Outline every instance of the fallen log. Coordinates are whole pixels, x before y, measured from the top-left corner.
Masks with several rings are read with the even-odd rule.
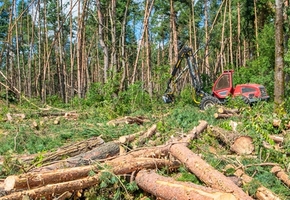
[[[154,125],[151,125],[153,126],[146,131],[146,132],[139,136],[139,138],[133,143],[133,147],[136,148],[141,145],[143,145],[146,141],[147,140],[155,134],[156,132],[157,127],[155,123]]]
[[[279,166],[274,166],[271,170],[272,173],[280,180],[284,183],[286,184],[286,186],[290,188],[290,179],[287,173]]]
[[[31,172],[47,171],[64,168],[73,167],[84,165],[88,165],[97,160],[104,159],[115,156],[119,153],[119,145],[114,142],[110,142],[102,144],[101,145],[91,150],[73,157],[68,158],[64,160],[57,161],[52,164],[32,169]]]
[[[17,160],[26,165],[33,165],[32,167],[36,166],[40,164],[45,164],[51,162],[60,160],[64,158],[65,157],[72,157],[88,151],[99,146],[104,143],[104,140],[100,137],[91,137],[89,139],[71,144],[61,147],[57,150],[54,152],[43,153],[37,154],[12,156],[12,160]],[[0,157],[0,164],[4,161],[4,157]],[[37,161],[38,157],[41,157],[40,161]]]
[[[185,146],[181,144],[173,144],[170,149],[170,153],[182,163],[184,163],[186,167],[208,186],[214,188],[214,189],[218,189],[228,193],[233,193],[237,199],[245,200],[249,199],[253,199],[251,197],[246,194],[243,190],[236,185],[229,179],[222,174],[222,173],[215,169],[207,163]]]
[[[108,124],[106,125],[111,125],[116,126],[122,124],[131,124],[135,123],[139,125],[143,125],[142,124],[149,121],[147,118],[140,116],[133,117],[129,116],[125,116],[125,117],[118,118],[110,121],[106,123]]]
[[[56,195],[61,194],[62,194],[67,191],[79,190],[81,189],[90,187],[99,183],[99,178],[100,174],[96,174],[96,175],[84,178],[71,181],[60,183],[46,185],[42,187],[37,188],[20,192],[16,192],[6,196],[0,197],[0,200],[17,200],[22,199],[26,197],[28,199],[42,199],[43,197],[46,199],[52,199],[48,197],[52,194]]]
[[[176,181],[172,178],[166,177],[159,175],[152,171],[149,172],[145,170],[141,170],[137,175],[135,179],[137,185],[145,191],[150,193],[157,197],[164,199],[190,199],[195,200],[193,199],[204,200],[234,200],[238,199],[231,193],[228,193],[218,190],[198,185],[191,183],[186,182]]]
[[[107,161],[96,165],[92,165],[62,169],[58,169],[50,171],[38,172],[32,172],[24,174],[17,176],[13,175],[6,178],[4,182],[4,190],[7,191],[25,189],[30,189],[36,187],[44,186],[49,184],[53,184],[70,181],[86,177],[92,172],[97,173],[99,172],[101,168],[107,168],[117,175],[124,174],[129,174],[135,171],[143,169],[150,169],[161,168],[166,166],[170,169],[178,168],[181,164],[177,161],[172,161],[163,159],[151,158],[134,158],[134,159],[123,157],[123,159],[119,159]]]
[[[233,131],[229,131],[215,126],[211,126],[211,129],[213,136],[217,137],[219,139],[228,146],[230,147],[230,150],[238,154],[239,155],[246,155],[251,154],[254,150],[254,146],[252,138],[248,136],[244,136],[239,134],[239,133]]]
[[[235,115],[232,115],[234,114],[229,113],[214,113],[214,118],[217,119],[224,119],[229,118]]]
[[[206,121],[202,120],[200,122],[199,120],[199,125],[195,127],[185,135],[181,138],[170,140],[166,143],[168,144],[173,143],[184,143],[184,145],[189,145],[187,144],[191,142],[191,140],[198,138],[201,133],[207,128],[208,124]]]
[[[122,160],[124,157],[129,158],[143,157],[160,158],[165,157],[169,155],[169,149],[173,143],[181,143],[185,145],[186,145],[193,139],[199,137],[199,136],[207,127],[208,123],[205,121],[200,121],[200,124],[192,129],[192,130],[188,132],[189,133],[182,138],[179,138],[179,140],[170,140],[166,142],[166,145],[161,145],[152,147],[137,149],[134,150],[129,152],[129,153],[119,156],[115,159],[114,160],[118,159]]]
[[[256,198],[260,200],[280,200],[280,199],[277,195],[267,188],[263,186],[261,183],[257,190],[255,196],[256,194]],[[253,178],[244,173],[244,171],[240,169],[237,169],[234,174],[235,176],[239,177],[242,181],[243,185],[248,184],[255,179],[253,179]]]
[[[283,137],[274,135],[269,135],[269,139],[270,138],[276,143],[280,143],[278,144],[283,143],[284,139]]]
[[[139,132],[133,134],[127,135],[126,135],[119,137],[118,143],[119,141],[122,145],[123,144],[129,143],[133,141],[138,137],[141,135],[142,135],[143,131],[139,131]]]
[[[232,109],[221,107],[218,108],[218,113],[223,114],[229,114],[236,115],[240,113],[240,110],[238,109]]]
[[[84,166],[86,167],[81,167],[62,169],[41,173],[35,173],[35,172],[24,174],[17,176],[13,175],[6,178],[4,182],[4,190],[7,191],[23,189],[29,189],[46,185],[58,183],[65,182],[78,179],[83,178],[88,176],[90,172],[95,172],[97,171],[95,166]]]

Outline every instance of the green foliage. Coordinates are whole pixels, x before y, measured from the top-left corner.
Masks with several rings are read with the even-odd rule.
[[[109,171],[105,170],[104,169],[99,177],[99,179],[100,183],[96,186],[92,188],[85,192],[85,197],[88,199],[96,199],[100,200],[113,199],[113,200],[126,199],[131,200],[129,199],[134,199],[133,193],[139,190],[138,185],[134,182],[128,183],[127,181],[120,177],[115,175]]]
[[[179,167],[178,171],[180,175],[178,176],[176,180],[181,181],[191,182],[197,184],[202,184],[202,183],[195,175],[188,171],[189,170],[185,167],[181,166],[182,167]]]
[[[246,173],[250,175],[248,176],[254,175],[253,180],[252,182],[245,186],[245,190],[250,192],[249,193],[254,195],[258,187],[262,185],[267,188],[271,190],[276,194],[280,194],[278,195],[283,199],[289,199],[290,195],[290,191],[289,190],[285,185],[281,184],[280,180],[275,177],[275,175],[270,172],[272,167],[252,166],[246,169]]]
[[[257,40],[259,47],[259,57],[253,60],[247,62],[247,66],[238,68],[235,72],[234,77],[234,84],[249,83],[255,83],[264,85],[269,95],[273,98],[274,90],[274,77],[275,55],[275,43],[273,35],[274,35],[274,26],[270,24],[271,25],[265,25],[259,34],[259,38]]]

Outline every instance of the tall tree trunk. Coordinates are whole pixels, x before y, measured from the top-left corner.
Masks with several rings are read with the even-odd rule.
[[[58,56],[57,63],[57,70],[59,86],[59,89],[61,97],[64,103],[66,102],[65,99],[66,99],[65,94],[65,88],[64,77],[64,73],[63,69],[64,63],[62,55],[63,54],[62,49],[62,41],[61,43],[62,37],[62,33],[61,26],[63,25],[61,21],[62,4],[62,0],[57,0],[57,30],[56,28],[57,35],[56,52],[57,58]]]
[[[177,21],[177,17],[176,12],[174,6],[174,0],[170,0],[170,20],[171,34],[170,32],[172,39],[172,43],[173,55],[173,65],[177,62],[178,56],[178,38]]]
[[[104,61],[103,72],[104,70],[104,76],[103,78],[104,82],[107,82],[108,78],[107,71],[108,73],[109,65],[109,53],[107,45],[105,44],[104,37],[104,27],[103,16],[101,10],[101,5],[100,0],[96,0],[96,4],[98,20],[98,32],[100,45],[103,51]]]
[[[75,81],[74,76],[74,47],[72,42],[73,40],[73,18],[72,20],[73,16],[71,11],[70,16],[70,37],[69,35],[70,41],[70,71],[71,69],[70,74],[70,98],[72,99],[74,96],[74,79]],[[73,0],[70,0],[70,9],[72,12],[73,6]]]
[[[226,19],[227,5],[227,0],[225,0],[225,5],[223,19],[222,30],[221,35],[221,39],[220,44],[221,42],[220,52],[220,57],[219,55],[221,70],[222,72],[224,69],[224,63],[225,65],[224,60],[225,62],[224,58],[224,54],[225,42],[224,36],[225,30]],[[215,72],[215,75],[218,71],[218,70],[217,68],[214,72]]]
[[[147,31],[148,27],[149,20],[150,14],[152,10],[154,4],[154,0],[149,0],[151,1],[146,1],[145,9],[144,14],[143,25],[143,29],[142,34],[140,40],[140,44],[138,46],[137,53],[135,61],[134,66],[132,77],[132,81],[130,82],[134,83],[137,75],[137,69],[139,57],[142,46],[144,39],[145,32]]]
[[[233,43],[232,39],[233,41],[232,30],[232,11],[231,13],[232,8],[231,4],[231,0],[229,2],[229,29],[230,33],[228,34],[230,34],[229,38],[230,36],[229,41],[230,39],[229,46],[229,51],[230,63],[233,67]]]
[[[125,81],[128,75],[126,72],[127,72],[126,66],[125,55],[126,55],[125,53],[126,47],[125,49],[126,33],[127,15],[129,5],[130,5],[131,0],[127,0],[127,2],[125,10],[123,17],[123,20],[121,28],[121,53],[122,73],[122,77],[121,82],[119,87],[119,91],[122,91],[124,87]]]
[[[194,10],[195,0],[193,0],[192,3],[192,20],[193,34],[194,41],[193,45],[194,53],[197,49],[197,37],[196,33],[195,18],[195,14]]]
[[[18,21],[17,17],[18,19],[16,8],[17,7],[16,2],[17,1],[13,0],[13,5],[12,5],[14,9],[15,21],[15,36],[16,42],[15,40],[16,44],[16,57],[17,69],[17,73],[18,79],[14,80],[16,81],[16,85],[14,86],[18,89],[19,93],[19,98],[21,103],[21,95],[22,91],[21,82],[21,77],[20,62],[20,58],[19,43],[18,26]]]
[[[13,79],[13,69],[11,52],[12,40],[12,36],[13,32],[12,30],[13,10],[13,2],[11,6],[10,4],[9,12],[9,22],[8,29],[7,40],[7,44],[6,65],[6,77],[8,78],[4,80],[6,80],[6,84],[8,87],[6,87],[6,101],[7,107],[9,103],[9,86],[11,89],[12,88],[12,84],[11,82]],[[9,79],[10,76],[10,81]]]
[[[237,29],[239,30],[237,30],[238,48],[237,58],[238,62],[237,61],[237,66],[241,66],[242,65],[242,61],[241,46],[241,26],[240,11],[240,2],[238,2],[237,5]]]
[[[208,44],[209,40],[208,27],[208,0],[204,0],[204,20],[205,36],[205,43]],[[205,61],[202,71],[203,73],[208,74],[210,73],[209,68],[209,57],[207,56],[209,53],[209,45],[207,45],[205,47],[205,59],[204,63]]]
[[[81,98],[82,96],[82,67],[84,67],[80,64],[82,64],[82,49],[81,51],[82,43],[82,39],[83,33],[82,28],[83,30],[82,23],[83,25],[82,18],[81,9],[82,6],[81,1],[78,1],[78,22],[77,39],[77,74],[77,87],[78,97]]]
[[[255,22],[254,20],[255,24],[255,36],[256,50],[256,54],[258,58],[259,56],[259,51],[258,36],[258,23],[257,8],[257,4],[256,6],[257,0],[254,0],[254,10]]]
[[[117,59],[116,38],[116,0],[111,0],[111,6],[109,11],[110,16],[111,32],[111,41],[112,45],[111,52],[111,67],[110,67],[112,71],[116,73],[118,69],[117,63]]]
[[[153,93],[153,86],[151,78],[152,78],[152,74],[151,57],[150,43],[149,36],[149,29],[147,29],[145,33],[145,59],[144,59],[146,64],[147,72],[146,71],[147,76],[145,80],[146,80],[147,89],[150,97],[152,97]]]
[[[274,94],[274,112],[278,113],[279,112],[283,109],[285,108],[283,107],[281,108],[284,98],[284,62],[283,58],[284,56],[283,39],[284,41],[283,34],[283,0],[275,0],[276,7],[275,22],[275,73]]]

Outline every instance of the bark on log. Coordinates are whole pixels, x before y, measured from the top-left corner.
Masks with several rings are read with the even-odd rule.
[[[12,157],[13,161],[15,159],[20,161],[20,163],[24,163],[27,165],[31,165],[34,160],[38,157],[42,157],[41,161],[34,163],[34,167],[35,166],[41,163],[42,164],[59,160],[63,159],[65,157],[72,157],[88,151],[104,143],[103,139],[99,137],[93,137],[86,140],[75,143],[73,145],[71,144],[61,147],[57,150],[54,152],[50,152],[42,154],[23,155],[17,156],[12,156],[13,158]],[[0,159],[0,164],[5,160],[2,156]]]
[[[23,199],[23,197],[27,197],[29,199],[40,199],[43,197],[47,197],[51,195],[51,194],[58,195],[56,194],[61,194],[67,191],[78,190],[90,187],[99,183],[99,174],[96,174],[96,175],[89,177],[84,178],[66,182],[54,184],[46,185],[45,186],[29,190],[26,190],[22,192],[16,192],[6,196],[0,197],[0,200],[16,200]]]
[[[133,144],[134,149],[135,148],[144,144],[146,141],[147,140],[151,137],[156,133],[157,125],[155,124],[147,130],[144,134],[140,135],[140,137],[136,140],[135,141]]]
[[[53,184],[57,183],[70,181],[86,177],[92,172],[98,173],[101,166],[106,167],[110,170],[117,175],[123,174],[127,174],[143,169],[150,169],[161,168],[166,166],[171,169],[175,169],[181,165],[178,161],[172,161],[163,159],[149,158],[140,158],[130,159],[124,157],[123,159],[111,160],[97,166],[93,165],[63,169],[54,170],[50,171],[42,172],[33,172],[16,176],[9,176],[5,179],[4,184],[4,190],[7,191],[23,189],[30,189],[36,187],[44,186],[49,184]]]
[[[233,114],[231,115],[239,114],[240,113],[239,109],[230,109],[222,107],[219,107],[218,109],[218,113],[223,114]]]
[[[283,137],[274,135],[270,135],[269,138],[270,138],[276,143],[283,143],[284,139]]]
[[[260,200],[280,200],[280,198],[274,193],[265,187],[261,185],[259,186],[256,192],[256,198]],[[234,175],[238,177],[242,180],[242,182],[244,185],[249,183],[254,180],[253,179],[253,178],[244,173],[244,171],[240,169],[239,169],[235,171]]]
[[[5,196],[1,199],[16,199],[24,195],[35,198],[38,192],[38,196],[48,196],[54,194],[61,194],[67,191],[73,191],[87,188],[92,186],[98,183],[98,178],[103,170],[99,171],[97,170],[102,166],[117,175],[125,174],[129,174],[137,170],[146,169],[152,169],[161,168],[166,166],[170,168],[176,168],[180,166],[180,163],[176,161],[173,162],[168,160],[162,159],[138,158],[133,160],[123,163],[111,161],[102,165],[97,167],[95,166],[87,166],[61,170],[56,170],[52,172],[38,173],[32,173],[24,175],[26,177],[12,177],[15,178],[8,181],[10,181],[14,181],[12,186],[11,182],[9,186],[11,188],[6,187],[6,189],[12,190],[13,189],[15,190],[37,187],[39,188],[35,189],[31,189],[24,192],[16,192],[10,195]],[[92,171],[97,173],[94,177],[94,181],[87,175]],[[78,181],[81,184],[77,184]]]
[[[173,141],[171,140],[168,141],[167,144],[172,143],[176,143],[176,142],[180,143],[184,143],[184,145],[188,145],[188,142],[189,144],[191,140],[198,138],[201,133],[207,128],[208,124],[206,121],[202,120],[200,122],[199,120],[199,125],[195,127],[190,131],[189,130],[188,134],[183,137],[178,139],[179,140],[174,139]]]
[[[218,138],[224,143],[230,147],[230,150],[238,154],[239,155],[244,155],[251,154],[254,150],[254,146],[252,138],[248,136],[243,136],[236,132],[223,129],[219,127],[212,126],[211,129],[213,135]]]
[[[223,114],[225,113],[214,113],[214,118],[217,119],[224,119],[229,118],[235,115],[232,114],[230,113]]]
[[[173,140],[175,141],[169,140],[166,145],[162,145],[140,149],[134,149],[136,150],[130,152],[127,154],[120,156],[113,160],[118,160],[118,159],[122,160],[124,157],[133,159],[134,158],[139,157],[143,157],[160,158],[168,156],[170,147],[174,143],[181,143],[185,145],[186,145],[193,139],[199,137],[199,136],[207,127],[208,123],[205,121],[200,121],[200,124],[192,129],[192,130],[188,132],[188,134],[184,137],[178,140]]]
[[[273,119],[273,123],[272,121],[273,127],[280,127],[282,121],[279,119]]]
[[[65,182],[82,178],[87,177],[91,171],[97,171],[95,166],[84,166],[86,167],[81,167],[62,169],[47,172],[41,173],[30,173],[24,174],[17,176],[13,175],[6,178],[4,182],[4,190],[6,191],[10,191],[14,189],[28,189],[55,183]]]
[[[139,132],[133,134],[122,136],[119,138],[118,142],[120,142],[122,144],[129,143],[133,141],[138,137],[141,135],[142,135],[143,131],[139,131]]]
[[[287,173],[279,166],[274,166],[271,170],[272,173],[275,174],[276,177],[283,182],[290,188],[290,179]]]
[[[221,190],[228,193],[233,193],[237,199],[245,200],[249,199],[253,199],[247,195],[242,189],[237,186],[230,180],[222,174],[222,173],[215,169],[207,163],[185,146],[181,144],[175,144],[171,146],[170,151],[171,154],[180,161],[185,164],[185,166],[201,180],[205,183],[210,187]]]
[[[186,182],[176,181],[172,178],[160,176],[154,172],[149,172],[144,170],[140,170],[142,171],[138,172],[135,180],[138,186],[145,191],[150,193],[157,197],[164,199],[190,199],[195,200],[193,199],[204,200],[236,200],[237,198],[231,193],[226,193],[222,191]]]
[[[101,145],[89,151],[67,159],[55,162],[54,164],[50,164],[50,165],[37,168],[31,170],[32,172],[47,171],[64,168],[73,167],[84,165],[88,165],[97,160],[104,159],[110,157],[116,156],[119,152],[119,145],[114,142],[109,142]]]
[[[146,118],[141,116],[133,117],[129,116],[125,116],[125,117],[115,119],[108,122],[107,121],[107,125],[111,125],[116,126],[122,124],[131,124],[135,123],[139,125],[141,125],[145,122],[146,122],[150,121]]]

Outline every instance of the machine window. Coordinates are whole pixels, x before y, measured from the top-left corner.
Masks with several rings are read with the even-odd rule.
[[[224,89],[230,87],[229,75],[228,74],[224,74],[219,80],[215,88],[215,90],[219,90]]]
[[[243,87],[242,89],[242,93],[254,92],[257,91],[253,88],[247,87]]]

